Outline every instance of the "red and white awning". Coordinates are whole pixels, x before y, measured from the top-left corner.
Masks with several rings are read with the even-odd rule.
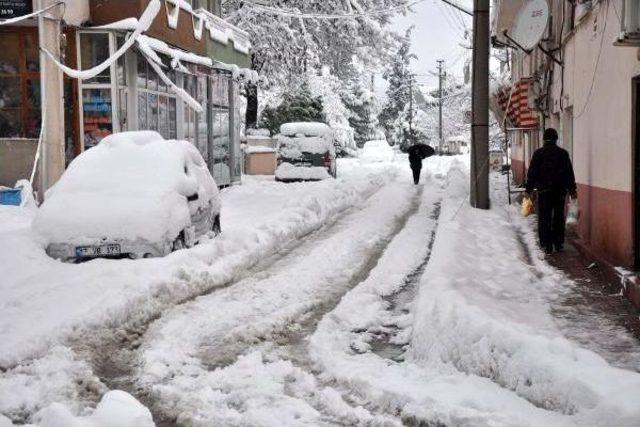
[[[512,86],[501,89],[496,94],[497,101],[503,113],[505,113],[513,126],[517,128],[534,129],[539,127],[539,121],[536,113],[529,105],[531,85],[531,81],[526,79],[521,79]]]

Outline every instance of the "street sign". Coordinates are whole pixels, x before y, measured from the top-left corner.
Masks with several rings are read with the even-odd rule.
[[[32,0],[0,0],[0,19],[10,19],[29,14],[33,12],[33,7]]]

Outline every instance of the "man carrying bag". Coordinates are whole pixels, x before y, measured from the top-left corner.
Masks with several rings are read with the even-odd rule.
[[[577,197],[575,178],[573,168],[568,152],[557,146],[558,134],[555,129],[550,128],[544,131],[544,146],[535,151],[530,162],[527,179],[526,190],[529,196],[536,188],[538,196],[537,210],[538,214],[538,228],[540,244],[547,254],[551,254],[554,249],[559,252],[563,249],[565,234],[565,208],[567,192],[573,199]]]

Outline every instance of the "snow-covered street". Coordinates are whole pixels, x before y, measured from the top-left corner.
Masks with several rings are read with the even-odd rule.
[[[640,411],[628,398],[640,392],[640,344],[605,317],[584,322],[578,308],[558,307],[576,284],[545,262],[536,246],[532,225],[506,204],[500,176],[493,177],[495,207],[486,213],[468,208],[468,157],[434,157],[425,162],[422,185],[414,186],[404,157],[392,163],[363,164],[352,158],[339,163],[339,179],[313,183],[281,184],[255,177],[223,192],[223,235],[164,258],[136,260],[97,260],[81,264],[66,264],[48,259],[28,227],[33,213],[24,208],[1,207],[3,275],[0,326],[0,414],[0,425],[31,423],[41,425],[228,425],[232,426],[331,425],[577,425],[636,426]],[[607,326],[593,331],[593,324]]]

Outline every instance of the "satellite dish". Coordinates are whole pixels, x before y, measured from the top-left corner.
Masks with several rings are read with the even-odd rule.
[[[521,8],[516,17],[512,28],[509,35],[518,45],[526,51],[531,51],[538,45],[544,34],[549,18],[549,7],[546,0],[527,0]]]

